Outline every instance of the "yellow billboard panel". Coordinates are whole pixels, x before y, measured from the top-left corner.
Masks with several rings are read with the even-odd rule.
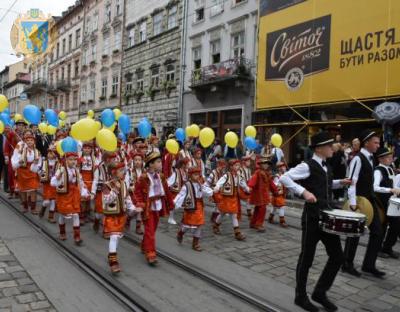
[[[304,0],[260,0],[259,43],[256,104],[256,109],[263,109],[293,105],[336,102],[386,97],[400,95],[400,0]],[[270,3],[282,3],[281,7],[269,8]]]

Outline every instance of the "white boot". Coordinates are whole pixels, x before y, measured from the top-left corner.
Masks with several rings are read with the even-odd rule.
[[[170,212],[168,220],[168,223],[172,225],[177,225],[177,223],[174,218],[174,212],[173,210],[171,211]]]

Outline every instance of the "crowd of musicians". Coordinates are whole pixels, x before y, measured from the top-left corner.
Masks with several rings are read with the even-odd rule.
[[[202,228],[208,221],[215,235],[221,235],[221,225],[226,217],[230,219],[234,238],[239,241],[247,239],[240,229],[248,222],[251,229],[260,233],[265,232],[265,220],[272,224],[276,222],[283,228],[287,227],[284,209],[287,193],[292,192],[305,199],[305,205],[302,217],[302,232],[301,251],[296,272],[296,294],[295,303],[307,311],[318,311],[318,307],[309,299],[306,289],[308,273],[313,261],[317,244],[321,240],[327,249],[328,261],[312,294],[312,299],[330,312],[338,309],[328,298],[327,294],[340,268],[347,273],[358,277],[362,275],[354,264],[359,237],[348,237],[343,249],[339,236],[322,230],[320,226],[320,213],[335,207],[331,190],[344,189],[348,194],[350,210],[357,211],[359,197],[366,198],[373,206],[373,216],[369,223],[369,239],[361,269],[366,274],[381,278],[386,274],[375,265],[378,256],[396,258],[400,256],[392,250],[400,233],[400,217],[380,217],[378,209],[385,211],[392,196],[400,195],[400,177],[395,175],[392,152],[381,146],[379,134],[367,130],[358,137],[360,149],[351,154],[346,177],[337,179],[328,162],[337,150],[334,141],[327,132],[320,132],[311,138],[312,158],[288,170],[281,150],[270,148],[268,143],[261,153],[245,152],[239,159],[234,151],[224,151],[217,145],[205,158],[204,151],[193,137],[183,141],[179,153],[175,155],[160,150],[159,138],[154,135],[145,139],[132,133],[125,143],[119,140],[117,151],[106,152],[99,149],[94,142],[79,142],[78,150],[60,155],[56,147],[58,141],[69,136],[68,129],[59,129],[54,137],[43,136],[20,119],[14,129],[7,126],[3,137],[2,151],[4,156],[9,197],[19,196],[23,213],[31,213],[58,225],[60,240],[67,240],[67,224],[72,223],[73,239],[78,246],[82,244],[80,227],[91,221],[94,231],[108,240],[108,261],[113,274],[120,271],[117,254],[118,243],[125,231],[131,230],[143,237],[141,248],[147,262],[152,266],[157,263],[155,236],[160,217],[167,217],[170,224],[177,226],[177,241],[182,245],[184,236],[191,234],[193,251],[201,251],[200,241]],[[212,207],[211,221],[205,218],[205,204]],[[178,223],[175,219],[177,210],[182,210],[182,218]],[[42,197],[41,206],[37,208],[38,194]]]

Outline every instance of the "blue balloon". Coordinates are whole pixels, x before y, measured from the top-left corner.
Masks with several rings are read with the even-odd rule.
[[[147,120],[141,120],[143,121],[139,122],[138,127],[139,136],[145,138],[149,137],[149,136],[151,133],[152,126],[151,125]]]
[[[119,132],[118,137],[121,141],[125,143],[126,141],[126,136],[123,132]]]
[[[2,112],[7,114],[10,115],[10,110],[11,109],[7,108]]]
[[[45,117],[48,123],[53,126],[56,127],[60,126],[59,125],[59,119],[57,113],[52,109],[46,109],[45,112]]]
[[[34,125],[38,125],[40,123],[42,114],[41,113],[40,109],[36,106],[31,104],[29,104],[25,106],[23,112],[23,117],[30,123]]]
[[[183,142],[184,142],[186,137],[185,130],[182,128],[178,128],[177,130],[176,128],[175,136],[178,141]]]
[[[5,124],[3,125],[13,126],[12,121],[10,117],[7,113],[4,112],[0,114],[0,120]]]
[[[76,140],[71,137],[66,137],[68,138],[63,139],[61,143],[61,147],[64,153],[71,152],[78,152],[78,144]]]
[[[118,123],[119,128],[122,132],[123,134],[127,134],[130,132],[131,124],[130,117],[125,114],[121,114],[119,118]]]
[[[103,125],[107,127],[111,127],[114,123],[115,121],[115,117],[114,112],[110,109],[105,109],[101,114],[101,121]]]
[[[257,143],[255,139],[251,137],[246,137],[244,141],[245,146],[250,150],[253,150],[257,148]]]

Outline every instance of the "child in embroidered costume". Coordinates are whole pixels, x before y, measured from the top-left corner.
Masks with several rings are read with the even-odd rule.
[[[190,165],[190,159],[188,158],[182,158],[184,159],[179,159],[176,166],[173,170],[172,175],[168,178],[167,182],[172,195],[173,200],[174,199],[180,191],[183,185],[187,180],[188,182],[188,177],[187,172]],[[169,216],[168,222],[169,224],[176,225],[177,223],[174,218],[174,210],[171,210]]]
[[[88,198],[89,194],[83,182],[77,165],[78,159],[78,154],[75,152],[65,153],[65,163],[60,165],[55,174],[51,180],[51,185],[56,187],[56,199],[57,209],[59,216],[59,221],[60,239],[65,240],[67,239],[65,227],[65,219],[73,219],[74,240],[77,245],[81,245],[82,241],[80,235],[80,221],[79,217],[80,209],[81,196]]]
[[[202,156],[203,150],[200,148],[196,148],[193,153],[192,166],[193,167],[199,167],[201,171],[201,175],[204,179],[206,174],[204,161],[202,160]]]
[[[242,162],[241,167],[239,173],[242,179],[247,183],[250,179],[252,175],[251,164],[251,156],[245,156],[243,157],[242,158]],[[239,190],[240,194],[241,201],[241,205],[246,209],[247,216],[249,220],[250,220],[252,216],[252,212],[251,205],[249,201],[250,196],[242,191],[243,190]]]
[[[129,192],[133,202],[134,202],[134,196],[135,186],[139,178],[144,172],[144,158],[143,154],[136,152],[131,152],[130,157],[131,159],[129,167],[129,175],[130,181]],[[142,224],[142,215],[143,214],[139,213],[136,216],[136,226],[135,230],[136,234],[141,235],[143,235]],[[129,216],[128,219],[129,221]]]
[[[93,143],[89,142],[84,142],[82,146],[82,155],[80,159],[80,172],[84,183],[87,190],[91,191],[94,177],[94,173],[96,166],[96,162],[93,151]],[[92,196],[88,198],[82,198],[81,205],[80,220],[80,224],[84,225],[90,213],[91,199],[95,198]]]
[[[240,231],[238,219],[238,214],[241,210],[239,194],[239,187],[249,194],[250,190],[244,180],[239,176],[240,160],[236,159],[231,159],[229,162],[229,171],[224,174],[218,181],[213,191],[218,194],[218,208],[220,212],[213,225],[213,230],[215,234],[220,234],[220,230],[219,227],[222,221],[223,215],[231,215],[232,223],[234,230],[234,235],[237,240],[244,240],[245,236]]]
[[[40,182],[42,183],[43,191],[43,198],[42,207],[38,217],[43,218],[46,210],[49,207],[48,220],[51,223],[57,223],[54,217],[56,204],[56,188],[50,184],[52,178],[57,170],[58,162],[56,151],[56,147],[52,144],[47,151],[47,158],[42,159],[42,165],[39,171]]]
[[[107,181],[103,186],[104,220],[104,232],[110,237],[109,244],[109,249],[108,260],[112,273],[117,273],[120,271],[117,255],[118,240],[123,237],[124,230],[128,215],[134,212],[135,208],[131,200],[129,193],[129,186],[126,181],[125,174],[125,164],[122,162],[113,162],[109,164],[109,169],[111,180]]]
[[[285,162],[278,162],[276,165],[278,172],[273,181],[276,186],[278,190],[278,194],[272,197],[270,214],[268,219],[269,223],[274,224],[274,215],[277,209],[279,212],[279,223],[282,227],[286,228],[288,226],[285,220],[285,212],[284,207],[286,203],[286,199],[287,191],[286,187],[280,182],[280,177],[286,172],[287,168]]]
[[[264,222],[265,220],[267,206],[270,202],[270,191],[277,195],[278,191],[273,181],[271,174],[270,169],[272,165],[271,158],[267,157],[261,157],[258,161],[259,169],[257,169],[247,184],[252,190],[250,197],[250,204],[255,206],[253,215],[250,222],[250,228],[254,228],[259,232],[265,232]]]
[[[35,139],[31,130],[26,130],[23,136],[23,140],[16,145],[11,160],[13,169],[16,170],[16,182],[18,186],[20,194],[22,206],[23,206],[23,212],[28,212],[30,205],[31,213],[35,215],[38,214],[36,207],[36,192],[40,187],[39,178],[37,173],[41,165],[41,157],[39,152],[35,146]]]
[[[208,186],[212,189],[214,189],[218,181],[225,173],[227,165],[225,159],[221,158],[217,160],[217,168],[212,170],[211,174],[207,177],[207,182]],[[210,198],[210,203],[214,206],[214,210],[212,213],[211,218],[211,222],[214,223],[219,214],[218,208],[217,206],[218,196],[214,195]]]
[[[161,155],[157,153],[151,153],[145,157],[145,164],[147,172],[143,174],[136,183],[134,196],[135,202],[135,206],[143,209],[144,234],[141,248],[149,264],[153,265],[157,262],[156,255],[156,248],[155,235],[160,217],[167,216],[173,205],[173,201],[165,177],[161,174],[162,168]]]
[[[184,210],[181,228],[176,236],[179,243],[182,243],[183,237],[187,231],[191,231],[193,234],[193,239],[192,248],[196,251],[202,251],[199,242],[201,235],[201,227],[204,223],[204,206],[203,197],[208,195],[208,197],[213,195],[213,190],[204,183],[204,180],[201,174],[201,169],[198,167],[193,167],[188,170],[189,180],[182,187],[180,192],[175,198],[174,202],[176,208],[183,208]]]

